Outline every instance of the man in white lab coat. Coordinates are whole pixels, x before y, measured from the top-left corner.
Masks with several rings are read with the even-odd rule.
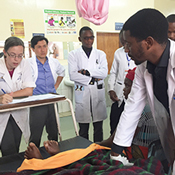
[[[171,40],[168,40],[168,23],[164,15],[154,9],[144,9],[139,11],[127,20],[123,27],[125,44],[125,50],[138,67],[136,68],[135,77],[131,91],[125,105],[124,111],[121,116],[113,142],[111,156],[112,159],[123,161],[125,163],[120,155],[123,148],[131,145],[132,139],[142,111],[148,99],[151,110],[157,127],[161,142],[163,148],[168,161],[172,166],[175,159],[174,149],[175,151],[175,136],[174,138],[175,130],[175,42]]]
[[[121,46],[120,48],[116,50],[114,54],[114,58],[110,72],[110,75],[108,81],[108,92],[113,103],[111,107],[110,120],[110,124],[111,132],[110,130],[111,136],[115,130],[120,118],[120,116],[124,108],[124,103],[125,105],[123,93],[124,84],[124,80],[127,73],[129,69],[133,69],[136,66],[133,60],[131,60],[131,59],[125,51],[123,46],[122,48]],[[119,36],[120,42],[124,47],[123,31],[124,30],[121,30]]]
[[[0,60],[0,104],[6,104],[11,103],[14,97],[31,96],[33,92],[33,88],[36,86],[32,78],[31,69],[27,60],[23,58],[24,56],[24,44],[22,40],[16,37],[9,37],[5,42],[4,51],[3,49],[4,56]],[[18,110],[11,111],[0,113],[0,148],[3,156],[14,154],[19,152],[20,145],[22,133],[27,144],[30,135],[28,115],[28,109],[20,109]]]
[[[79,124],[80,129],[79,132],[80,136],[89,139],[88,130],[89,132],[89,124],[92,120],[94,129],[94,142],[103,141],[103,120],[107,118],[106,106],[105,97],[105,92],[104,79],[106,78],[108,71],[106,55],[103,51],[93,48],[92,45],[94,41],[94,35],[92,29],[88,27],[81,27],[79,34],[79,41],[82,42],[82,47],[76,50],[71,51],[68,58],[69,74],[70,78],[75,84],[75,101],[76,105],[75,107],[76,119]]]
[[[42,36],[34,36],[31,40],[31,45],[33,52],[34,50],[35,56],[27,60],[31,63],[30,64],[32,69],[32,75],[34,80],[36,84],[36,87],[33,92],[33,95],[36,95],[50,93],[56,93],[56,90],[60,84],[65,74],[65,70],[63,66],[61,65],[57,59],[47,57],[48,49],[48,39]],[[54,104],[49,104],[51,105],[47,105],[35,107],[30,108],[30,125],[31,135],[29,141],[29,142],[33,142],[38,147],[40,146],[40,142],[44,126],[46,126],[46,131],[48,134],[48,139],[57,141],[58,139],[58,131],[56,119],[55,115]]]

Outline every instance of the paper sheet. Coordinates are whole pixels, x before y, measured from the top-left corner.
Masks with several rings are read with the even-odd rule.
[[[24,98],[18,99],[12,99],[14,100],[10,103],[8,104],[13,104],[17,103],[26,102],[40,100],[48,99],[65,97],[65,95],[61,95],[51,94],[43,94],[41,95],[35,95]]]

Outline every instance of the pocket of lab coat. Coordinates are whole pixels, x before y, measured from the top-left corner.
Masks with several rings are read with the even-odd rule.
[[[105,100],[105,88],[101,88],[103,89],[97,89],[98,93],[98,101],[100,102]]]
[[[6,81],[2,78],[0,78],[0,83],[4,83]]]
[[[78,103],[82,103],[83,101],[83,97],[84,91],[76,90],[75,91],[75,102]]]
[[[121,99],[123,95],[123,92],[124,84],[120,83],[122,82],[117,82],[115,85],[114,89],[116,93],[116,95],[117,95],[119,99]]]
[[[4,74],[0,73],[0,82],[5,82],[4,77],[3,79]]]
[[[16,83],[16,90],[15,91],[22,89],[22,80],[21,79],[17,79],[15,83]]]
[[[0,91],[0,95],[4,94],[4,93],[1,89],[3,89],[7,94],[9,91],[7,93],[7,88],[8,86],[6,82],[3,78],[2,76],[0,79],[0,88],[1,88]]]

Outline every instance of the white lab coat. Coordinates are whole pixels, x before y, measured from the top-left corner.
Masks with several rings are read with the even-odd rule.
[[[64,77],[65,75],[65,71],[64,67],[60,64],[58,60],[54,58],[48,57],[48,60],[49,64],[54,80],[55,84],[58,76]],[[33,58],[29,58],[27,59],[30,63],[32,70],[32,75],[35,82],[36,82],[36,81],[38,77],[38,68],[36,60],[36,56],[31,57]]]
[[[83,88],[75,90],[75,105],[76,104],[75,108],[76,118],[77,122],[82,123],[90,123],[92,119],[93,122],[101,121],[107,118],[106,105],[105,98],[105,94],[104,79],[106,78],[108,71],[106,56],[106,55],[103,51],[99,50],[93,48],[92,50],[89,59],[87,56],[81,47],[80,49],[74,50],[69,53],[68,60],[69,72],[70,80],[71,80],[75,82],[75,89],[79,86]],[[97,82],[93,85],[89,85],[89,81],[90,82],[92,77],[97,78],[103,80],[98,81],[98,84],[102,84],[103,88],[101,89],[97,89]],[[85,69],[89,71],[90,75],[90,76],[83,75],[77,72],[82,69]],[[92,110],[91,108],[92,105]]]
[[[114,58],[110,72],[110,75],[108,81],[108,93],[111,90],[115,91],[117,96],[120,100],[118,104],[119,104],[119,107],[123,101],[124,97],[123,92],[124,84],[124,80],[126,75],[128,71],[128,69],[132,69],[136,66],[133,60],[128,61],[127,58],[126,53],[124,49],[124,47],[120,47],[122,48],[117,49],[114,54]],[[128,58],[130,59],[129,55]],[[129,66],[128,64],[129,62]]]
[[[153,90],[153,84],[152,75],[148,73],[148,71],[146,67],[147,62],[143,63],[137,67],[132,87],[131,92],[129,95],[127,102],[126,102],[124,111],[121,116],[113,142],[118,145],[126,147],[130,146],[135,132],[136,127],[144,107],[146,103],[147,98],[148,98],[149,104],[158,130],[162,145],[165,149],[164,150],[168,160],[172,161],[170,153],[170,148],[167,143],[170,136],[170,134],[166,133],[170,127],[167,123],[166,119],[164,114],[160,114],[162,113],[164,108],[158,107],[159,110],[155,110],[156,107],[155,102]],[[173,142],[175,133],[175,100],[172,98],[175,97],[175,42],[171,41],[170,44],[170,57],[167,72],[168,93],[169,103],[170,115],[171,117],[172,127],[174,134],[171,138],[172,142]],[[175,150],[174,144],[175,146],[175,142],[172,144],[174,148]],[[174,156],[174,152],[173,155],[171,156]],[[166,141],[161,141],[164,140]]]
[[[0,58],[0,88],[7,92],[8,93],[23,89],[29,87],[35,87],[35,84],[32,78],[31,73],[31,69],[27,60],[26,59],[22,59],[21,63],[15,68],[12,78],[11,78],[9,73],[6,67],[4,57]],[[23,133],[26,142],[27,144],[30,135],[28,115],[29,115],[28,110],[29,109],[20,109],[22,110],[17,110],[8,112],[0,113],[0,142],[1,142],[4,132],[6,128],[7,123],[11,114],[19,127]],[[0,95],[4,94],[3,93],[0,89]]]

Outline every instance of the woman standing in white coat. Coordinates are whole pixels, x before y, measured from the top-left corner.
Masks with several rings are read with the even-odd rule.
[[[80,29],[79,36],[79,41],[82,42],[82,47],[69,53],[68,62],[70,79],[75,82],[75,102],[76,104],[75,109],[76,119],[79,124],[80,129],[79,134],[83,137],[89,139],[88,133],[89,127],[89,123],[93,120],[94,134],[94,142],[98,142],[103,140],[103,130],[102,128],[103,120],[107,118],[106,105],[105,94],[104,79],[106,78],[108,71],[106,55],[103,51],[92,48],[92,45],[94,41],[94,37],[92,29],[88,27],[84,27]]]
[[[28,96],[32,95],[35,84],[32,78],[31,74],[31,70],[29,65],[27,61],[23,59],[24,51],[24,44],[22,40],[16,37],[9,37],[5,42],[4,51],[4,57],[0,58],[0,104],[7,104],[13,101],[13,97]],[[6,156],[12,154],[18,153],[22,134],[22,132],[27,143],[30,133],[29,127],[28,114],[27,109],[23,109],[21,110],[17,110],[8,112],[0,113],[0,147],[2,154],[2,156]]]

